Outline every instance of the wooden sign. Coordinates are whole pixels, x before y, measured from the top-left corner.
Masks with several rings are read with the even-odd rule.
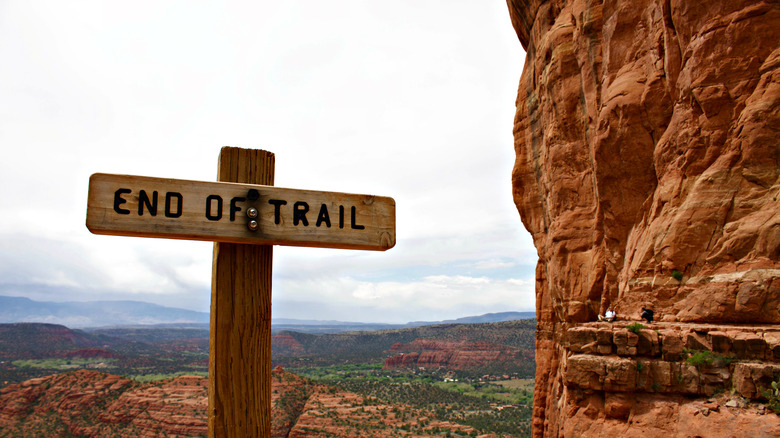
[[[92,233],[102,234],[256,244],[375,250],[387,250],[395,245],[395,201],[389,197],[281,188],[272,186],[219,182],[207,182],[97,173],[90,176],[87,216],[87,227]]]
[[[286,245],[352,249],[387,250],[395,245],[395,201],[387,197],[278,188],[273,186],[275,161],[273,152],[223,146],[218,161],[218,182],[203,182],[98,173],[90,177],[86,224],[91,232],[98,234],[214,241],[210,322],[209,361],[209,438],[239,438],[268,437],[271,433],[271,315],[272,245]]]

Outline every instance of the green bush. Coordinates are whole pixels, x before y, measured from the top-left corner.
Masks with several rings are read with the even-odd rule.
[[[780,379],[777,380],[771,383],[772,389],[768,389],[765,391],[763,391],[763,394],[768,400],[767,406],[773,411],[780,416]]]
[[[727,365],[735,361],[736,359],[732,357],[727,357],[716,354],[708,350],[692,351],[686,349],[684,351],[688,356],[685,361],[691,365],[698,367],[705,366],[722,366]]]
[[[683,273],[678,270],[673,270],[671,276],[678,281],[681,281],[683,277]]]
[[[626,329],[636,334],[638,334],[641,330],[645,328],[645,324],[644,326],[643,324],[638,322],[634,322],[626,326]]]
[[[691,365],[698,367],[705,365],[711,365],[713,362],[713,352],[706,350],[698,351],[691,354],[686,358],[686,362]]]

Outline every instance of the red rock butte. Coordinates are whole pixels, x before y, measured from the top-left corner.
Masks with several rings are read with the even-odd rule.
[[[761,389],[780,377],[780,14],[780,2],[748,0],[507,0],[511,20],[527,56],[518,91],[514,132],[516,159],[513,174],[513,195],[523,222],[533,237],[539,258],[536,273],[537,315],[537,368],[534,410],[534,436],[780,436],[779,416],[761,409]],[[642,306],[654,310],[656,321],[636,333],[626,329],[626,320],[638,321]],[[617,310],[618,322],[611,324],[593,322],[609,308]],[[694,351],[718,360],[702,363],[687,359]]]

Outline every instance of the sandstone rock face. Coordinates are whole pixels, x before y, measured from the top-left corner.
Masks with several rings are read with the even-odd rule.
[[[421,367],[430,369],[443,368],[455,370],[461,370],[482,367],[491,364],[534,359],[523,356],[521,350],[505,346],[495,345],[484,342],[447,341],[424,339],[418,339],[410,343],[395,345],[390,349],[398,354],[385,359],[384,369],[402,368],[417,368]]]
[[[537,247],[537,373],[534,426],[536,435],[575,435],[568,420],[576,418],[581,429],[585,424],[578,414],[559,400],[571,387],[563,380],[567,357],[574,353],[566,347],[568,328],[593,320],[610,307],[621,317],[638,319],[640,307],[652,307],[659,321],[692,323],[741,324],[780,324],[780,24],[780,2],[753,0],[507,0],[510,16],[527,56],[518,92],[514,131],[516,158],[512,181],[516,206]],[[625,396],[605,405],[606,395],[615,391],[604,388],[601,402],[592,405],[585,418],[602,417],[608,409],[620,418],[627,416]],[[731,337],[729,347],[747,348],[763,330],[758,326],[741,340]],[[673,358],[681,348],[670,339],[660,354]],[[628,355],[635,346],[621,343]]]
[[[300,354],[304,352],[303,346],[294,338],[290,335],[286,333],[276,334],[272,336],[272,351],[284,351],[285,354]]]
[[[160,436],[202,436],[207,434],[207,383],[205,379],[193,376],[184,376],[158,384],[140,384],[119,376],[105,374],[94,371],[81,370],[35,379],[3,388],[0,392],[0,436],[86,436],[90,437],[121,436],[153,437]]]

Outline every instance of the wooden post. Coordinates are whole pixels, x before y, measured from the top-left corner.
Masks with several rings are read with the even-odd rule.
[[[96,173],[90,177],[86,226],[95,234],[215,241],[213,253],[209,353],[209,438],[238,437],[242,438],[269,437],[271,428],[271,308],[272,244],[300,246],[384,251],[395,245],[395,201],[388,197],[272,187],[274,178],[274,155],[268,151],[223,147],[219,156],[218,183]]]
[[[210,438],[237,437],[269,437],[271,420],[271,304],[272,246],[228,243],[214,243],[213,262],[209,354],[209,410],[208,429]],[[274,154],[266,151],[224,147],[219,154],[218,181],[270,185],[274,184]]]

